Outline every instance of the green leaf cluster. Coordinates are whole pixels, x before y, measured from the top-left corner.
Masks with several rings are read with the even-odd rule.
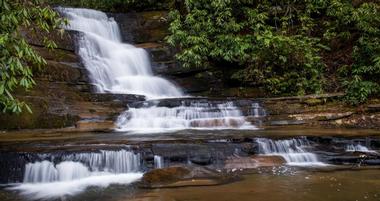
[[[53,5],[73,7],[88,8],[105,11],[106,12],[127,12],[131,10],[136,10],[140,11],[147,10],[157,10],[168,9],[169,5],[172,0],[44,0],[45,2]]]
[[[341,65],[338,69],[341,86],[345,88],[348,101],[354,104],[362,103],[372,95],[379,95],[379,38],[379,5],[376,1],[322,0],[304,0],[282,1],[258,0],[184,0],[183,4],[170,12],[170,34],[167,38],[167,42],[178,49],[177,59],[186,67],[195,68],[205,66],[234,66],[232,79],[236,79],[248,86],[263,87],[271,95],[298,95],[322,92],[329,81],[325,77],[331,77],[335,72],[327,69],[323,55],[328,55],[333,48],[334,40],[343,43],[352,43],[353,49],[349,61]]]
[[[363,103],[370,97],[379,96],[380,92],[380,9],[380,4],[375,1],[364,1],[357,5],[352,4],[351,1],[342,1],[334,0],[332,5],[328,11],[328,15],[334,18],[333,25],[329,32],[336,36],[347,40],[352,39],[354,40],[354,44],[352,54],[353,65],[346,66],[342,66],[340,70],[340,75],[346,90],[346,100],[352,104],[358,104]]]
[[[324,67],[319,52],[322,47],[319,38],[311,36],[310,32],[315,25],[314,19],[310,15],[317,13],[316,8],[318,4],[308,0],[298,1],[257,1],[241,0],[237,1],[227,0],[185,0],[186,11],[175,10],[171,12],[170,17],[171,21],[170,28],[171,35],[167,38],[168,43],[177,47],[180,51],[177,55],[177,59],[186,67],[197,67],[220,64],[226,62],[234,64],[237,70],[231,77],[237,79],[248,85],[262,86],[272,94],[294,94],[317,93],[321,91],[323,79],[322,72]]]
[[[0,0],[0,10],[1,14],[0,21],[0,110],[3,112],[9,112],[20,113],[24,107],[30,112],[31,111],[27,104],[17,99],[13,94],[13,90],[20,88],[28,90],[35,84],[33,77],[33,69],[38,68],[46,64],[46,61],[33,50],[31,46],[27,43],[22,34],[23,30],[38,31],[40,35],[43,32],[49,33],[52,30],[58,28],[62,21],[58,14],[49,7],[41,4],[40,0]],[[47,47],[55,47],[55,43],[47,39],[45,40]]]

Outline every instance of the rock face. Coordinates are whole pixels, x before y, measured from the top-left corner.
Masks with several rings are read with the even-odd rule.
[[[362,128],[380,128],[380,110],[377,110],[379,104],[379,100],[373,99],[367,105],[363,105],[359,107],[356,107],[344,104],[342,100],[344,94],[338,93],[333,94],[326,94],[318,96],[281,97],[277,98],[266,98],[260,99],[264,108],[265,108],[268,114],[262,121],[264,126],[280,126],[301,125],[310,127],[314,126],[331,127]]]
[[[20,90],[16,91],[16,97],[27,102],[33,112],[32,114],[25,112],[19,115],[13,114],[2,114],[0,117],[0,129],[24,129],[76,127],[80,130],[85,131],[92,130],[88,125],[99,125],[93,127],[97,130],[108,130],[113,128],[113,124],[108,122],[125,109],[127,103],[145,99],[144,97],[131,95],[120,95],[98,94],[93,94],[93,88],[88,77],[87,71],[82,64],[79,58],[75,53],[75,38],[80,37],[80,33],[70,31],[62,35],[54,33],[48,36],[57,43],[58,47],[53,50],[49,50],[43,47],[41,36],[25,32],[26,39],[39,54],[45,58],[47,65],[42,69],[35,72],[34,78],[37,84],[33,89],[27,92]]]
[[[122,36],[124,42],[133,44],[139,47],[146,49],[151,55],[152,66],[155,73],[171,80],[178,84],[187,93],[208,95],[215,93],[219,95],[223,86],[221,74],[218,70],[205,67],[197,69],[182,68],[175,60],[175,49],[168,46],[165,42],[165,37],[169,34],[168,27],[168,11],[150,11],[148,12],[113,13],[109,13],[108,16],[113,17],[119,25]]]

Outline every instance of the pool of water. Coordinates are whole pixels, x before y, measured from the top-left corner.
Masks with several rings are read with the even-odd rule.
[[[294,170],[290,169],[284,170],[274,170],[276,169],[253,174],[245,175],[241,181],[223,185],[213,186],[192,187],[157,189],[140,189],[133,185],[113,185],[107,188],[90,188],[78,195],[59,198],[55,200],[86,201],[100,201],[104,200],[117,201],[187,201],[191,200],[202,201],[250,201],[254,200],[269,201],[281,201],[285,200],[300,201],[335,201],[339,200],[350,201],[376,201],[380,200],[380,169],[360,170],[320,171]],[[3,189],[0,192],[0,200],[7,201],[19,201],[30,200],[29,198],[21,195],[14,191],[10,191]]]

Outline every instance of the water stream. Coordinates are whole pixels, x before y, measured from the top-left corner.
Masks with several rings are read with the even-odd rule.
[[[141,168],[141,160],[140,155],[126,150],[112,151],[105,150],[93,153],[78,153],[65,155],[58,158],[50,154],[43,154],[38,157],[42,160],[26,163],[22,183],[9,189],[21,191],[23,195],[27,196],[33,199],[41,199],[54,198],[69,195],[74,195],[80,193],[89,186],[107,187],[111,184],[128,184],[138,180],[142,177]]]
[[[78,52],[88,72],[92,82],[95,85],[98,92],[133,94],[140,94],[152,98],[178,97],[183,95],[182,91],[173,84],[167,80],[153,75],[148,54],[143,48],[137,48],[132,45],[122,43],[119,28],[116,22],[110,18],[103,12],[89,9],[73,8],[58,8],[58,10],[68,18],[69,22],[65,29],[79,31],[83,34],[78,43]]]
[[[312,148],[310,143],[307,139],[303,137],[304,138],[297,138],[282,140],[273,140],[265,138],[257,138],[256,141],[259,146],[259,153],[266,155],[276,155],[280,156],[284,158],[288,165],[301,166],[322,166],[327,165],[319,161],[317,155],[307,150]]]

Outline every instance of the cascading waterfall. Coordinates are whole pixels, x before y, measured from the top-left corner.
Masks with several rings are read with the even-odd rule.
[[[284,140],[274,140],[263,138],[257,138],[256,141],[259,146],[259,153],[265,155],[275,155],[280,156],[284,158],[288,165],[301,166],[320,166],[325,164],[319,161],[317,155],[309,152],[305,149],[312,147],[307,139],[303,137],[304,138],[296,138]]]
[[[164,79],[153,75],[148,55],[146,51],[141,48],[137,48],[132,45],[122,43],[119,28],[117,24],[112,18],[108,18],[106,14],[100,11],[78,8],[58,8],[58,11],[62,13],[69,21],[69,25],[64,27],[68,30],[73,30],[82,32],[83,36],[79,39],[78,44],[79,48],[78,52],[89,74],[91,80],[96,87],[97,91],[102,93],[107,92],[112,93],[135,94],[145,95],[149,98],[178,97],[183,95],[181,91],[175,85]]]
[[[238,129],[236,128],[245,129],[255,129],[256,127],[247,122],[239,109],[231,102],[219,104],[205,103],[193,102],[188,106],[184,104],[180,106],[171,108],[165,107],[155,107],[157,106],[142,108],[131,108],[120,115],[117,121],[117,125],[119,126],[119,130],[123,131],[146,132],[155,132],[186,129]]]
[[[169,97],[178,97],[183,96],[183,92],[173,84],[162,78],[153,75],[147,52],[143,49],[122,43],[119,29],[117,24],[112,18],[108,18],[106,14],[102,12],[88,9],[66,8],[57,9],[69,19],[69,25],[65,26],[65,29],[79,31],[83,33],[83,37],[79,40],[79,54],[86,68],[89,72],[91,80],[99,92],[120,93],[145,95],[148,99],[153,99]],[[120,116],[117,123],[120,131],[139,131],[143,132],[184,129],[193,128],[256,128],[246,122],[239,109],[233,106],[229,103],[216,105],[218,106],[196,104],[189,106],[182,106],[174,108],[161,107],[137,108],[131,108]]]
[[[98,186],[105,187],[111,184],[127,184],[135,181],[142,177],[141,168],[141,161],[140,154],[136,154],[132,152],[124,150],[114,151],[102,151],[94,153],[83,153],[71,154],[61,157],[60,162],[55,165],[53,156],[49,158],[49,155],[42,155],[43,160],[26,164],[24,173],[23,184],[11,188],[15,190],[21,190],[23,194],[28,195],[35,199],[59,197],[65,195],[72,195],[80,192],[84,190],[89,186]]]

